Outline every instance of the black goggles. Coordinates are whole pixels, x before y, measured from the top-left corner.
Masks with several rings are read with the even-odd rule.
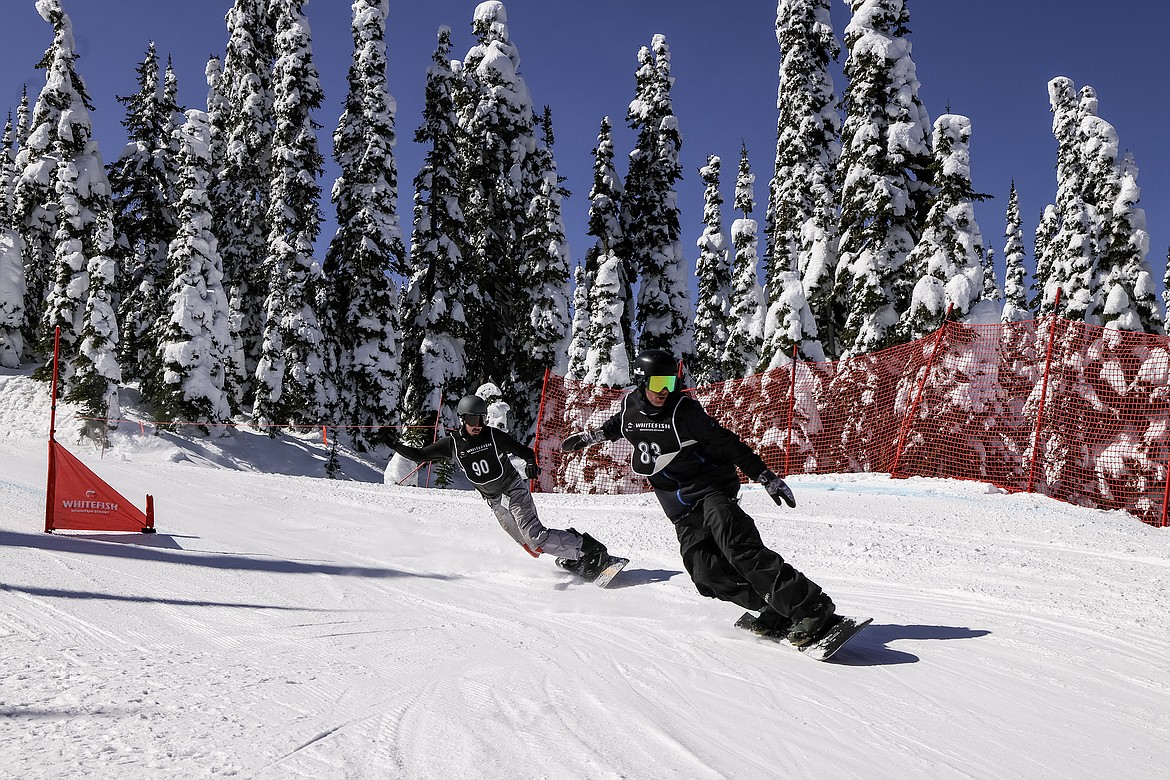
[[[484,424],[484,415],[478,414],[468,414],[461,417],[464,424],[470,427],[482,427]]]

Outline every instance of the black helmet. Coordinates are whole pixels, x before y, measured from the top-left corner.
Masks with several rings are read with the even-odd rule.
[[[662,349],[650,349],[639,353],[635,358],[632,370],[632,376],[638,384],[645,386],[650,376],[678,376],[678,360],[667,351]]]
[[[488,406],[486,401],[482,398],[476,395],[466,395],[458,401],[457,409],[457,413],[460,418],[469,415],[478,415],[482,417],[487,415],[488,411]]]

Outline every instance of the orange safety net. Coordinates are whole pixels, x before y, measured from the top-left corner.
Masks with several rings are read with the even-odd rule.
[[[1167,472],[1170,455],[1170,341],[1165,336],[1117,331],[1051,317],[1035,321],[989,325],[948,323],[928,338],[836,362],[794,363],[753,376],[688,390],[714,418],[752,445],[772,470],[784,475],[870,472],[983,481],[1013,492],[1037,492],[1081,506],[1126,510],[1151,525],[1167,525]],[[646,491],[649,485],[629,469],[630,445],[623,441],[599,444],[583,452],[561,454],[558,443],[571,432],[598,427],[618,410],[623,392],[549,375],[535,443],[544,470],[535,488],[543,491],[615,494]]]

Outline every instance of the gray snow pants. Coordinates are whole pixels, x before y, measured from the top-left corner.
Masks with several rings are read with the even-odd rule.
[[[535,504],[524,482],[518,478],[505,486],[501,494],[494,496],[484,496],[501,526],[516,542],[534,552],[541,550],[545,553],[572,560],[578,559],[581,554],[582,536],[572,531],[546,528],[539,520]]]

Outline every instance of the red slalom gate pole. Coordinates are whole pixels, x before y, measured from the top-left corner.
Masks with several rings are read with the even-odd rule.
[[[51,390],[51,409],[48,454],[48,472],[47,479],[45,533],[51,533],[53,528],[53,510],[55,502],[56,467],[55,446],[55,422],[57,403],[57,390],[59,371],[59,354],[60,326],[55,328],[54,341],[53,364]]]

